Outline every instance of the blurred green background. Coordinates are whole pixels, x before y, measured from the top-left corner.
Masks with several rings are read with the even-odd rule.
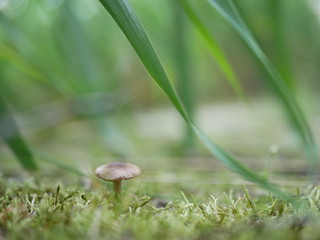
[[[115,23],[98,1],[86,0],[79,1],[73,0],[0,0],[0,70],[1,92],[5,97],[29,146],[70,164],[79,164],[77,168],[90,172],[98,163],[133,159],[145,168],[153,169],[157,167],[169,169],[179,167],[182,161],[192,169],[195,165],[205,167],[210,163],[205,158],[209,155],[193,136],[161,90],[154,84],[128,42]],[[203,131],[221,145],[253,164],[263,164],[262,168],[268,168],[271,159],[298,159],[296,166],[305,167],[303,148],[290,128],[281,107],[263,79],[267,77],[244,43],[220,15],[204,1],[189,1],[194,10],[219,43],[241,83],[249,103],[234,92],[198,32],[191,23],[181,6],[175,0],[131,0],[133,6],[145,27],[163,63],[187,108]],[[317,141],[320,137],[319,81],[320,71],[320,35],[319,31],[320,13],[317,1],[242,0],[235,3],[265,52],[283,76],[305,112]],[[5,145],[0,144],[0,156],[2,169],[15,169],[18,164]]]

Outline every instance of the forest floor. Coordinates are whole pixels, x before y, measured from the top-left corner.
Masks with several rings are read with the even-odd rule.
[[[261,190],[256,186],[250,184],[246,187],[239,185],[205,184],[189,181],[184,183],[174,182],[153,183],[149,181],[133,180],[125,182],[123,191],[120,199],[114,198],[111,185],[88,179],[79,179],[79,183],[70,181],[67,187],[61,180],[54,181],[46,176],[30,176],[26,173],[24,176],[8,177],[0,177],[0,239],[140,239],[271,239],[320,239],[320,233],[319,227],[320,221],[320,188],[316,186],[287,187],[287,191],[291,193],[295,200],[291,202],[286,202]]]
[[[318,175],[310,179],[307,173],[308,165],[304,158],[303,149],[291,131],[280,109],[268,101],[254,101],[253,110],[243,103],[232,103],[209,105],[200,108],[196,122],[210,137],[237,156],[241,161],[267,178],[293,197],[294,201],[287,202],[272,195],[255,184],[245,181],[238,175],[232,172],[207,153],[203,147],[196,143],[197,152],[192,152],[189,157],[178,157],[179,142],[183,134],[184,127],[176,112],[171,109],[145,111],[132,114],[130,118],[120,113],[119,119],[111,116],[107,119],[65,119],[60,122],[51,115],[52,125],[48,126],[37,117],[28,120],[28,113],[21,114],[18,122],[22,129],[30,146],[51,156],[36,154],[40,170],[33,173],[23,172],[11,153],[2,145],[0,153],[1,164],[0,177],[0,239],[193,239],[320,239],[320,192]],[[140,177],[125,182],[120,202],[114,198],[111,184],[98,182],[92,175],[93,169],[99,165],[113,161],[128,161],[140,166],[143,173]],[[310,106],[309,118],[314,133],[319,143],[320,131],[318,123],[320,114],[315,107]],[[31,116],[37,116],[33,110]]]

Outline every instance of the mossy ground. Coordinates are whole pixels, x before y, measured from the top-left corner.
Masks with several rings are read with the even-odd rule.
[[[315,186],[306,188],[295,194],[299,203],[299,207],[294,206],[290,203],[286,203],[266,193],[262,194],[251,188],[247,189],[241,186],[227,187],[216,191],[216,187],[211,186],[211,195],[206,189],[202,190],[208,194],[193,196],[188,193],[183,193],[181,185],[175,184],[167,185],[163,184],[152,186],[148,183],[138,182],[126,183],[120,202],[113,198],[111,185],[91,182],[91,190],[87,184],[59,183],[49,179],[45,176],[28,176],[18,178],[2,177],[0,188],[0,239],[282,239],[320,239],[320,216],[319,212],[320,200],[320,188]],[[201,184],[198,190],[201,192]]]

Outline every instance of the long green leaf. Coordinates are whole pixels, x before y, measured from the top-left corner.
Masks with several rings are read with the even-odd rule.
[[[250,181],[258,184],[262,186],[267,190],[275,194],[281,198],[288,200],[290,196],[288,196],[281,191],[273,184],[269,182],[263,177],[248,168],[239,162],[238,160],[225,150],[216,144],[211,141],[198,127],[191,123],[190,125],[195,132],[199,138],[212,154],[218,158],[218,159],[232,170],[243,176],[246,179]]]
[[[33,159],[32,155],[25,142],[19,131],[19,129],[12,114],[11,113],[3,96],[0,90],[0,136],[3,140],[8,146],[15,155],[22,165],[25,168],[29,170],[36,170],[37,166]]]
[[[279,196],[284,198],[287,196],[282,191],[262,177],[257,174],[252,170],[246,167],[233,157],[226,151],[214,143],[199,130],[191,121],[187,113],[184,109],[181,102],[162,65],[154,49],[148,36],[136,14],[128,0],[99,0],[108,11],[117,23],[135,50],[144,65],[154,79],[169,98],[186,122],[214,156],[223,163],[241,175],[246,179],[260,185],[266,189]]]
[[[107,10],[116,22],[131,44],[134,48],[140,59],[143,63],[145,67],[150,74],[157,83],[164,91],[168,96],[185,120],[189,119],[182,104],[165,71],[149,39],[143,26],[134,11],[131,5],[128,0],[99,0],[102,4]]]
[[[245,23],[236,7],[231,0],[207,0],[233,27],[243,39],[257,58],[262,64],[269,75],[268,84],[272,85],[272,88],[283,104],[288,115],[290,121],[294,128],[298,133],[304,145],[311,168],[314,169],[315,164],[318,159],[318,153],[314,138],[307,122],[302,112],[288,86],[285,81],[264,53],[258,44],[253,35]]]
[[[227,80],[237,95],[242,99],[246,99],[242,86],[239,80],[233,70],[227,58],[221,49],[218,43],[214,37],[202,22],[193,9],[188,1],[189,0],[179,0],[188,17],[192,23],[196,28],[208,46],[210,51],[216,60],[220,68],[225,75]]]

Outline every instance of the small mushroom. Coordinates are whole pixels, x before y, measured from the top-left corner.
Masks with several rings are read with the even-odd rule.
[[[105,181],[110,181],[114,183],[114,189],[115,193],[119,196],[121,191],[121,181],[123,180],[127,180],[138,176],[142,173],[141,172],[140,168],[132,164],[128,163],[119,162],[116,162],[112,163],[99,166],[95,171],[95,175],[99,178]]]

